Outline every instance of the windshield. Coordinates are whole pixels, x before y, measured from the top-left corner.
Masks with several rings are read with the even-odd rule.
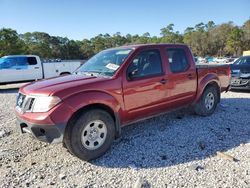
[[[128,56],[132,50],[132,49],[127,48],[125,49],[114,49],[102,51],[97,54],[90,59],[81,66],[76,72],[77,73],[83,73],[92,75],[96,75],[112,76],[114,75],[116,71],[117,71],[124,61]]]
[[[235,61],[234,64],[237,65],[250,65],[250,56],[245,56],[247,57],[242,57]]]
[[[4,63],[6,60],[6,58],[0,58],[0,64]]]
[[[11,58],[7,58],[3,57],[4,58],[0,58],[0,69],[9,69],[16,65],[16,63],[14,60],[13,62]]]

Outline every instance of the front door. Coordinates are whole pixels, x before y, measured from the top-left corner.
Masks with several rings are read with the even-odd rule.
[[[24,78],[22,79],[27,80],[32,80],[41,79],[43,77],[42,74],[42,69],[41,64],[38,64],[36,57],[31,56],[29,57],[30,56],[23,58],[23,63],[27,66],[25,70],[23,71],[25,71]]]
[[[149,50],[141,51],[132,61],[129,65],[126,72],[126,79],[123,80],[123,88],[125,108],[127,113],[127,120],[132,121],[153,114],[157,113],[158,110],[160,110],[160,105],[164,100],[166,94],[165,89],[165,75],[163,70],[162,61],[161,55],[159,49],[151,49]]]

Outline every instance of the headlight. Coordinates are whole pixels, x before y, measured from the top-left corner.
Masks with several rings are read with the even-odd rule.
[[[46,112],[53,108],[55,106],[60,102],[61,102],[61,99],[55,96],[36,96],[34,97],[34,101],[31,111],[34,112]]]

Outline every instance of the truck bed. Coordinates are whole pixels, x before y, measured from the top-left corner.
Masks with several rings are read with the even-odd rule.
[[[198,69],[203,68],[207,68],[205,69],[210,68],[214,68],[223,67],[227,67],[230,65],[226,64],[210,64],[198,63],[200,64],[196,64],[196,68],[200,68]]]
[[[215,79],[217,76],[219,84],[221,89],[221,91],[225,91],[227,88],[229,84],[230,69],[228,64],[197,64],[196,66],[198,78],[198,85],[201,85],[201,83],[205,78],[206,80],[207,75],[209,75],[209,73],[211,77],[211,73],[215,73],[214,74]]]

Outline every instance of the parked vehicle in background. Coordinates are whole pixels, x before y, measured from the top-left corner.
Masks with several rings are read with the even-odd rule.
[[[238,58],[239,57],[229,57],[227,58],[228,62],[229,64],[230,62],[230,64],[235,62]]]
[[[197,56],[198,59],[197,64],[200,63],[207,63],[207,62],[206,58],[198,57]]]
[[[207,56],[206,58],[205,56],[206,63],[210,63],[214,62],[214,57]]]
[[[219,63],[223,64],[228,63],[228,59],[226,58],[221,57],[217,57],[213,59],[213,62]]]
[[[4,84],[30,81],[37,80],[45,78],[49,78],[59,76],[65,74],[70,74],[76,70],[81,64],[81,62],[60,62],[44,63],[38,56],[32,55],[13,55],[9,56],[5,56],[1,58],[0,59],[0,84]]]
[[[231,80],[230,84],[232,89],[250,89],[250,55],[248,56],[243,56],[241,57],[232,64],[231,65]]]
[[[90,160],[99,157],[105,153],[111,145],[114,139],[120,135],[122,127],[131,123],[179,108],[191,106],[198,115],[205,116],[211,115],[215,110],[217,105],[220,101],[220,93],[226,90],[229,85],[230,73],[230,69],[228,65],[195,65],[194,59],[190,50],[186,45],[166,44],[156,44],[154,45],[141,45],[127,46],[105,50],[99,53],[86,62],[77,70],[76,74],[30,83],[20,88],[15,110],[18,129],[23,133],[30,133],[39,140],[51,143],[59,142],[63,142],[71,153],[84,160]]]

